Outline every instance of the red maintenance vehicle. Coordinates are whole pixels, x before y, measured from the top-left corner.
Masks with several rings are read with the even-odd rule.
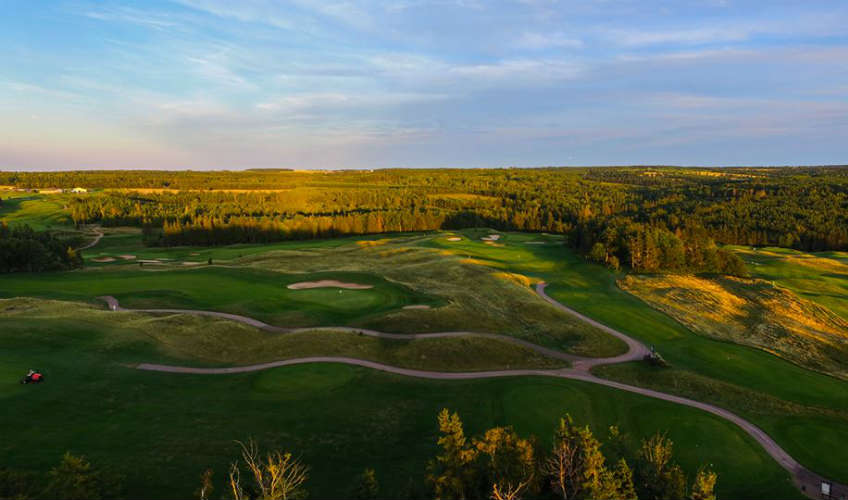
[[[26,384],[41,383],[45,381],[43,374],[38,370],[30,369],[26,376],[20,380],[20,384]]]

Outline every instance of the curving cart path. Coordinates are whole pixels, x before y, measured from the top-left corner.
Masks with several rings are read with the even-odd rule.
[[[93,230],[95,238],[93,241],[74,250],[79,251],[91,248],[97,245],[103,237],[104,233],[98,228],[96,226]]]
[[[536,293],[554,307],[624,341],[629,348],[625,354],[608,358],[585,358],[553,350],[519,339],[499,334],[457,331],[416,334],[397,334],[349,327],[286,328],[274,326],[246,316],[212,311],[173,309],[124,309],[113,296],[99,297],[114,311],[187,314],[215,317],[240,322],[269,332],[288,333],[316,330],[343,331],[390,339],[416,339],[473,336],[492,338],[524,346],[547,356],[571,362],[572,367],[552,370],[538,369],[477,371],[473,372],[441,372],[403,368],[363,359],[343,357],[305,357],[237,367],[203,368],[143,363],[135,366],[136,369],[168,373],[212,375],[252,372],[278,367],[312,363],[337,363],[358,366],[404,376],[440,380],[462,380],[520,376],[543,376],[579,380],[691,407],[713,414],[735,424],[757,441],[778,464],[789,472],[796,486],[809,498],[826,498],[821,495],[822,482],[831,483],[831,498],[847,498],[848,486],[830,480],[806,468],[793,458],[759,427],[732,412],[714,405],[678,396],[597,377],[590,372],[592,367],[642,359],[649,351],[643,343],[592,319],[560,303],[545,293],[546,283],[536,284]]]

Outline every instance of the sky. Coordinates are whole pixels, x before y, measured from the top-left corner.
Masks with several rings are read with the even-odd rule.
[[[848,164],[848,3],[843,0],[410,0],[384,1],[290,0],[60,1],[0,0],[0,170],[157,168],[166,169],[461,167],[664,164],[689,165]]]

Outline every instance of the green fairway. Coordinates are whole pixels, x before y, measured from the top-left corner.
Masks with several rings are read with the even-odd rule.
[[[617,425],[634,439],[665,429],[675,442],[677,460],[690,472],[702,463],[711,463],[720,474],[718,494],[726,498],[798,497],[786,474],[753,440],[729,423],[699,411],[585,383],[541,378],[526,378],[448,382],[424,381],[339,365],[307,365],[239,375],[212,376],[182,375],[134,371],[123,364],[137,360],[199,362],[190,351],[173,350],[135,328],[100,323],[108,312],[99,312],[78,322],[31,319],[20,323],[11,315],[0,316],[0,401],[15,411],[0,413],[0,428],[9,430],[0,446],[0,462],[35,471],[48,470],[66,450],[87,455],[93,462],[126,476],[127,497],[189,498],[202,471],[211,466],[216,472],[215,482],[220,495],[227,468],[238,452],[233,440],[257,439],[264,447],[291,450],[311,466],[310,493],[315,498],[341,498],[349,495],[355,476],[367,467],[375,467],[386,498],[407,495],[410,479],[420,496],[426,462],[435,454],[435,414],[444,406],[460,412],[471,435],[493,425],[512,424],[522,434],[535,433],[546,448],[557,418],[567,412],[603,436],[608,425]],[[19,386],[16,379],[31,365],[45,370],[48,382],[38,386]],[[24,419],[36,420],[39,425],[21,425]]]
[[[358,241],[369,241],[379,239],[383,235],[371,235],[320,240],[289,241],[269,244],[242,244],[217,247],[149,247],[141,244],[141,230],[133,228],[120,227],[122,228],[104,228],[105,236],[96,246],[83,252],[89,266],[106,266],[111,264],[94,263],[91,259],[101,257],[115,257],[117,264],[124,264],[128,262],[117,257],[121,255],[131,255],[139,259],[168,259],[180,265],[183,261],[207,263],[210,258],[215,262],[225,261],[229,262],[235,259],[261,253],[277,250],[302,251],[307,253],[320,249],[327,249],[354,244]]]
[[[63,209],[68,201],[70,195],[60,194],[52,194],[48,195],[16,192],[10,193],[0,192],[4,204],[0,208],[0,220],[11,226],[27,224],[35,230],[54,229],[65,229],[73,224],[69,213]]]
[[[246,268],[207,267],[199,269],[152,272],[131,269],[118,271],[52,273],[0,276],[0,293],[3,297],[26,296],[37,296],[93,302],[96,297],[103,295],[114,295],[128,308],[175,308],[216,310],[251,316],[269,323],[284,326],[313,326],[346,324],[354,320],[415,304],[437,305],[438,300],[410,291],[404,287],[364,273],[315,273],[300,275],[283,274]],[[369,289],[322,288],[297,290],[287,288],[291,283],[332,279],[373,286]]]
[[[708,402],[730,409],[756,424],[778,441],[781,446],[797,460],[814,470],[829,477],[845,479],[845,470],[843,465],[848,459],[848,451],[843,447],[832,448],[832,442],[842,442],[848,435],[848,410],[825,406],[807,405],[789,401],[731,383],[704,376],[685,369],[657,369],[641,363],[628,363],[597,368],[593,371],[596,375]],[[811,381],[801,378],[803,384]]]

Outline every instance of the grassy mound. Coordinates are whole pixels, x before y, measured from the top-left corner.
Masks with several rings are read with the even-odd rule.
[[[22,298],[0,300],[0,324],[16,336],[5,340],[21,345],[42,343],[45,332],[60,336],[49,341],[72,343],[82,325],[99,334],[98,345],[103,349],[121,349],[143,340],[155,349],[155,353],[147,350],[113,359],[117,363],[160,362],[191,366],[219,366],[252,364],[285,359],[314,356],[342,356],[366,359],[408,368],[442,371],[472,371],[498,369],[539,368],[556,368],[567,366],[567,362],[546,357],[527,348],[495,339],[469,337],[404,340],[382,339],[351,333],[319,330],[286,334],[269,333],[235,322],[221,319],[180,314],[156,315],[128,312],[115,313],[79,303]]]
[[[765,350],[799,365],[848,379],[848,322],[818,304],[800,298],[789,290],[777,287],[764,280],[726,277],[706,278],[676,275],[648,276],[629,275],[618,282],[621,287],[674,318],[692,330],[703,335]]]
[[[752,276],[771,281],[794,292],[804,298],[821,304],[848,321],[848,252],[821,252],[813,254],[782,248],[755,248],[731,247],[745,261]]]

